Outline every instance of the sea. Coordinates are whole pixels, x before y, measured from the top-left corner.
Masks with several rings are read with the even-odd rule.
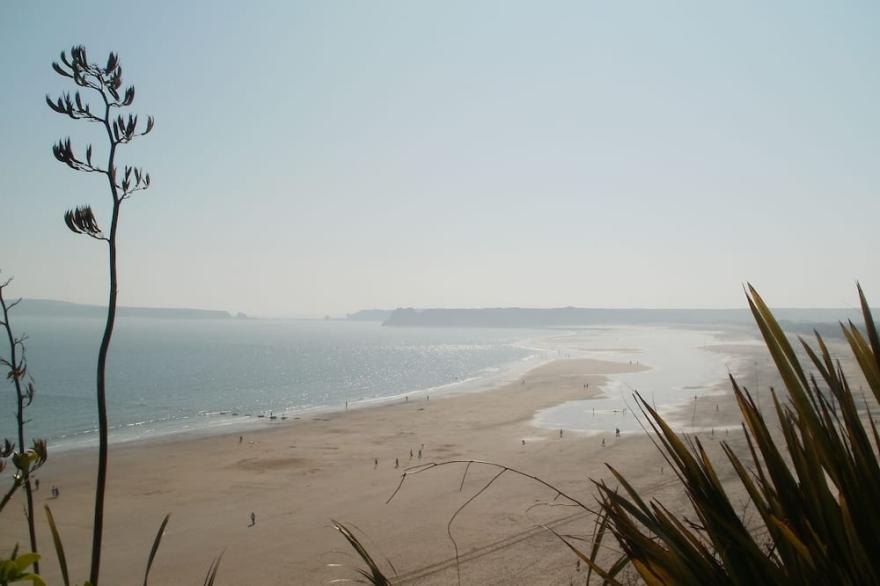
[[[165,319],[126,317],[118,320],[108,360],[108,407],[111,443],[148,440],[179,434],[212,434],[287,423],[322,413],[360,408],[390,401],[425,400],[453,393],[476,392],[523,377],[528,370],[551,360],[582,357],[640,363],[652,367],[644,372],[612,376],[601,399],[571,402],[535,414],[535,426],[600,432],[623,425],[626,432],[636,424],[594,414],[620,413],[636,388],[662,406],[674,406],[699,393],[707,393],[734,368],[740,368],[736,356],[705,350],[723,335],[729,344],[731,332],[646,326],[528,330],[511,329],[383,327],[380,323],[342,320],[220,319]],[[103,323],[102,319],[22,316],[13,324],[17,332],[26,334],[26,356],[36,389],[33,403],[26,410],[27,436],[46,438],[54,451],[96,445],[95,366]],[[7,382],[0,396],[0,437],[16,437],[14,389]],[[755,340],[740,332],[744,344]]]
[[[124,442],[183,432],[213,433],[346,408],[357,408],[383,401],[450,392],[461,392],[528,369],[547,353],[532,344],[540,338],[540,331],[436,328],[387,328],[378,323],[337,320],[192,319],[122,318],[117,321],[108,360],[107,392],[111,442]],[[28,436],[45,438],[58,448],[86,446],[97,441],[95,385],[97,353],[104,321],[97,318],[22,317],[14,322],[15,332],[26,334],[26,358],[37,392],[26,412]],[[16,437],[14,388],[3,380],[6,387],[0,395],[0,437]]]

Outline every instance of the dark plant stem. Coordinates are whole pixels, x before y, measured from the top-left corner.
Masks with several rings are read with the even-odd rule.
[[[20,482],[14,480],[13,483],[9,490],[5,493],[0,501],[0,510],[2,510],[10,500],[14,494],[16,490],[20,487]]]
[[[104,505],[108,463],[108,423],[106,401],[106,362],[115,322],[118,289],[117,285],[116,234],[121,200],[118,195],[115,177],[115,155],[117,143],[113,136],[109,122],[110,118],[110,107],[104,96],[105,104],[104,124],[110,143],[110,150],[108,158],[107,176],[113,199],[113,207],[110,233],[108,238],[110,282],[107,317],[98,357],[96,383],[96,389],[99,424],[99,438],[98,465],[95,500],[90,581],[93,586],[98,586],[102,546]]]
[[[12,378],[16,389],[17,405],[17,425],[19,452],[25,452],[25,441],[24,430],[25,422],[24,418],[25,396],[21,387],[20,366],[17,354],[17,347],[20,341],[16,341],[11,328],[8,315],[8,307],[3,295],[2,287],[0,287],[0,306],[3,312],[3,322],[7,335],[10,348],[10,359],[11,367],[14,373]],[[26,509],[30,546],[32,553],[38,553],[33,514],[33,500],[29,469],[24,468],[22,482],[25,489],[27,507]],[[34,562],[34,572],[39,574],[38,562]]]
[[[109,428],[107,412],[106,379],[107,360],[116,318],[118,290],[117,257],[117,234],[121,203],[135,192],[147,189],[150,185],[149,173],[143,174],[142,169],[126,166],[120,175],[115,165],[117,147],[149,133],[154,125],[153,117],[148,117],[146,128],[139,132],[137,128],[137,117],[129,113],[127,123],[121,114],[112,120],[111,110],[130,106],[136,93],[132,85],[121,91],[122,71],[116,54],[111,52],[105,66],[87,62],[85,46],[73,46],[69,61],[65,52],[61,52],[61,62],[52,63],[53,69],[63,77],[72,78],[77,86],[98,92],[104,106],[103,117],[91,111],[89,104],[83,102],[79,90],[72,96],[68,93],[54,101],[47,94],[46,101],[51,110],[74,119],[101,123],[106,131],[109,148],[106,168],[95,165],[92,160],[92,145],[87,146],[83,160],[75,154],[69,138],[60,140],[52,148],[54,158],[75,171],[104,174],[107,178],[113,205],[109,233],[100,228],[90,205],[83,205],[64,213],[64,221],[71,232],[106,242],[108,246],[109,280],[109,294],[105,326],[99,348],[96,377],[96,393],[99,428],[98,460],[89,584],[98,586],[102,548],[105,495],[108,478],[108,443]]]

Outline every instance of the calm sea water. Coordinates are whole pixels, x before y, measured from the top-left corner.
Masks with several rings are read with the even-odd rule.
[[[376,323],[337,321],[278,320],[174,320],[126,318],[118,322],[109,360],[108,401],[112,442],[132,441],[182,432],[212,433],[265,425],[323,411],[363,406],[386,400],[424,400],[425,395],[480,390],[522,375],[529,369],[551,359],[584,357],[649,365],[648,371],[609,376],[601,398],[569,402],[536,413],[534,425],[588,432],[641,429],[632,414],[632,393],[635,388],[665,411],[709,393],[730,371],[742,370],[741,358],[705,349],[718,342],[717,331],[657,327],[622,327],[532,330],[425,328],[385,328]],[[97,319],[23,317],[15,322],[16,331],[27,334],[28,361],[37,386],[37,398],[27,412],[29,437],[46,437],[54,449],[86,446],[97,442],[94,390],[96,356],[103,322]],[[0,437],[15,437],[14,390],[7,382],[0,396]],[[754,343],[754,338],[745,334],[743,341]]]
[[[129,318],[118,321],[109,359],[108,386],[109,417],[112,424],[111,441],[124,441],[183,431],[202,431],[268,422],[257,415],[294,416],[313,410],[344,408],[346,400],[353,407],[378,399],[410,393],[438,393],[489,379],[528,365],[538,351],[530,344],[540,333],[516,330],[382,328],[378,323],[292,320],[170,320]],[[96,319],[22,318],[15,322],[16,331],[28,334],[27,357],[37,388],[37,397],[27,413],[30,418],[28,435],[48,438],[55,447],[74,447],[97,442],[94,388],[96,358],[103,322]],[[15,437],[14,388],[7,384],[0,396],[0,437]]]

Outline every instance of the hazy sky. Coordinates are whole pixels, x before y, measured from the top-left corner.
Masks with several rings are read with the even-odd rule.
[[[853,306],[855,280],[859,278],[876,304],[880,297],[880,197],[880,2],[860,2],[454,2],[121,2],[3,2],[0,6],[0,70],[0,268],[14,276],[17,295],[98,303],[106,300],[106,251],[100,243],[68,232],[61,217],[65,209],[87,202],[106,214],[109,197],[101,177],[76,173],[52,159],[51,144],[62,136],[105,153],[99,127],[54,114],[43,99],[71,87],[49,67],[60,51],[82,42],[97,61],[118,50],[127,81],[138,88],[134,111],[157,117],[153,134],[122,150],[122,158],[150,170],[155,186],[124,204],[120,241],[120,303],[143,306],[190,306],[271,315],[339,314],[367,307],[434,306],[742,307],[741,282],[750,280],[777,306]]]

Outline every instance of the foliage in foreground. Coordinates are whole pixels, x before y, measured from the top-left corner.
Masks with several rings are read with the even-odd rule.
[[[356,569],[363,579],[356,580],[359,582],[372,584],[375,586],[390,586],[392,582],[387,578],[367,550],[350,529],[341,523],[332,520],[333,527],[342,534],[369,568],[368,570]]]
[[[645,500],[620,472],[608,465],[619,487],[595,480],[600,508],[590,552],[582,551],[567,538],[549,529],[608,584],[619,585],[616,575],[630,562],[646,584],[652,585],[856,584],[880,584],[880,460],[880,436],[866,401],[862,414],[839,362],[833,359],[821,336],[816,332],[816,349],[798,339],[819,377],[803,367],[789,341],[758,292],[749,286],[748,303],[788,393],[784,401],[771,389],[778,428],[776,435],[749,392],[730,377],[741,414],[751,462],[744,462],[726,441],[720,444],[761,523],[749,526],[722,482],[700,439],[676,434],[647,401],[636,397],[656,437],[655,444],[681,482],[697,518],[679,517],[657,500]],[[865,335],[851,322],[840,326],[875,400],[880,401],[880,340],[867,302],[859,286]],[[390,584],[361,544],[337,525],[371,570],[359,572],[365,581],[374,584]],[[610,532],[623,550],[622,557],[604,569],[596,560],[598,551]],[[775,440],[780,433],[784,443],[780,449]],[[568,497],[575,504],[589,511],[586,505]]]
[[[784,444],[778,447],[770,426],[748,391],[730,377],[740,409],[751,461],[748,467],[726,442],[720,444],[761,520],[760,527],[749,527],[738,514],[700,440],[679,437],[644,400],[639,400],[665,458],[679,477],[696,515],[695,521],[677,517],[657,501],[646,502],[618,471],[608,466],[623,491],[598,482],[601,505],[612,532],[641,577],[649,584],[877,584],[880,580],[880,512],[877,497],[880,492],[880,465],[877,454],[880,438],[867,405],[862,415],[839,362],[834,361],[820,335],[816,334],[816,349],[799,340],[819,377],[803,368],[791,344],[757,292],[750,287],[748,298],[752,312],[787,391],[788,400],[783,402],[771,388],[776,419]],[[851,322],[840,326],[875,400],[880,401],[880,340],[868,305],[859,286],[866,336]]]
[[[41,555],[35,553],[28,553],[19,555],[14,551],[10,559],[0,560],[0,583],[4,586],[10,583],[29,581],[35,586],[45,586],[45,583],[37,573],[29,571],[30,566],[36,566]]]

